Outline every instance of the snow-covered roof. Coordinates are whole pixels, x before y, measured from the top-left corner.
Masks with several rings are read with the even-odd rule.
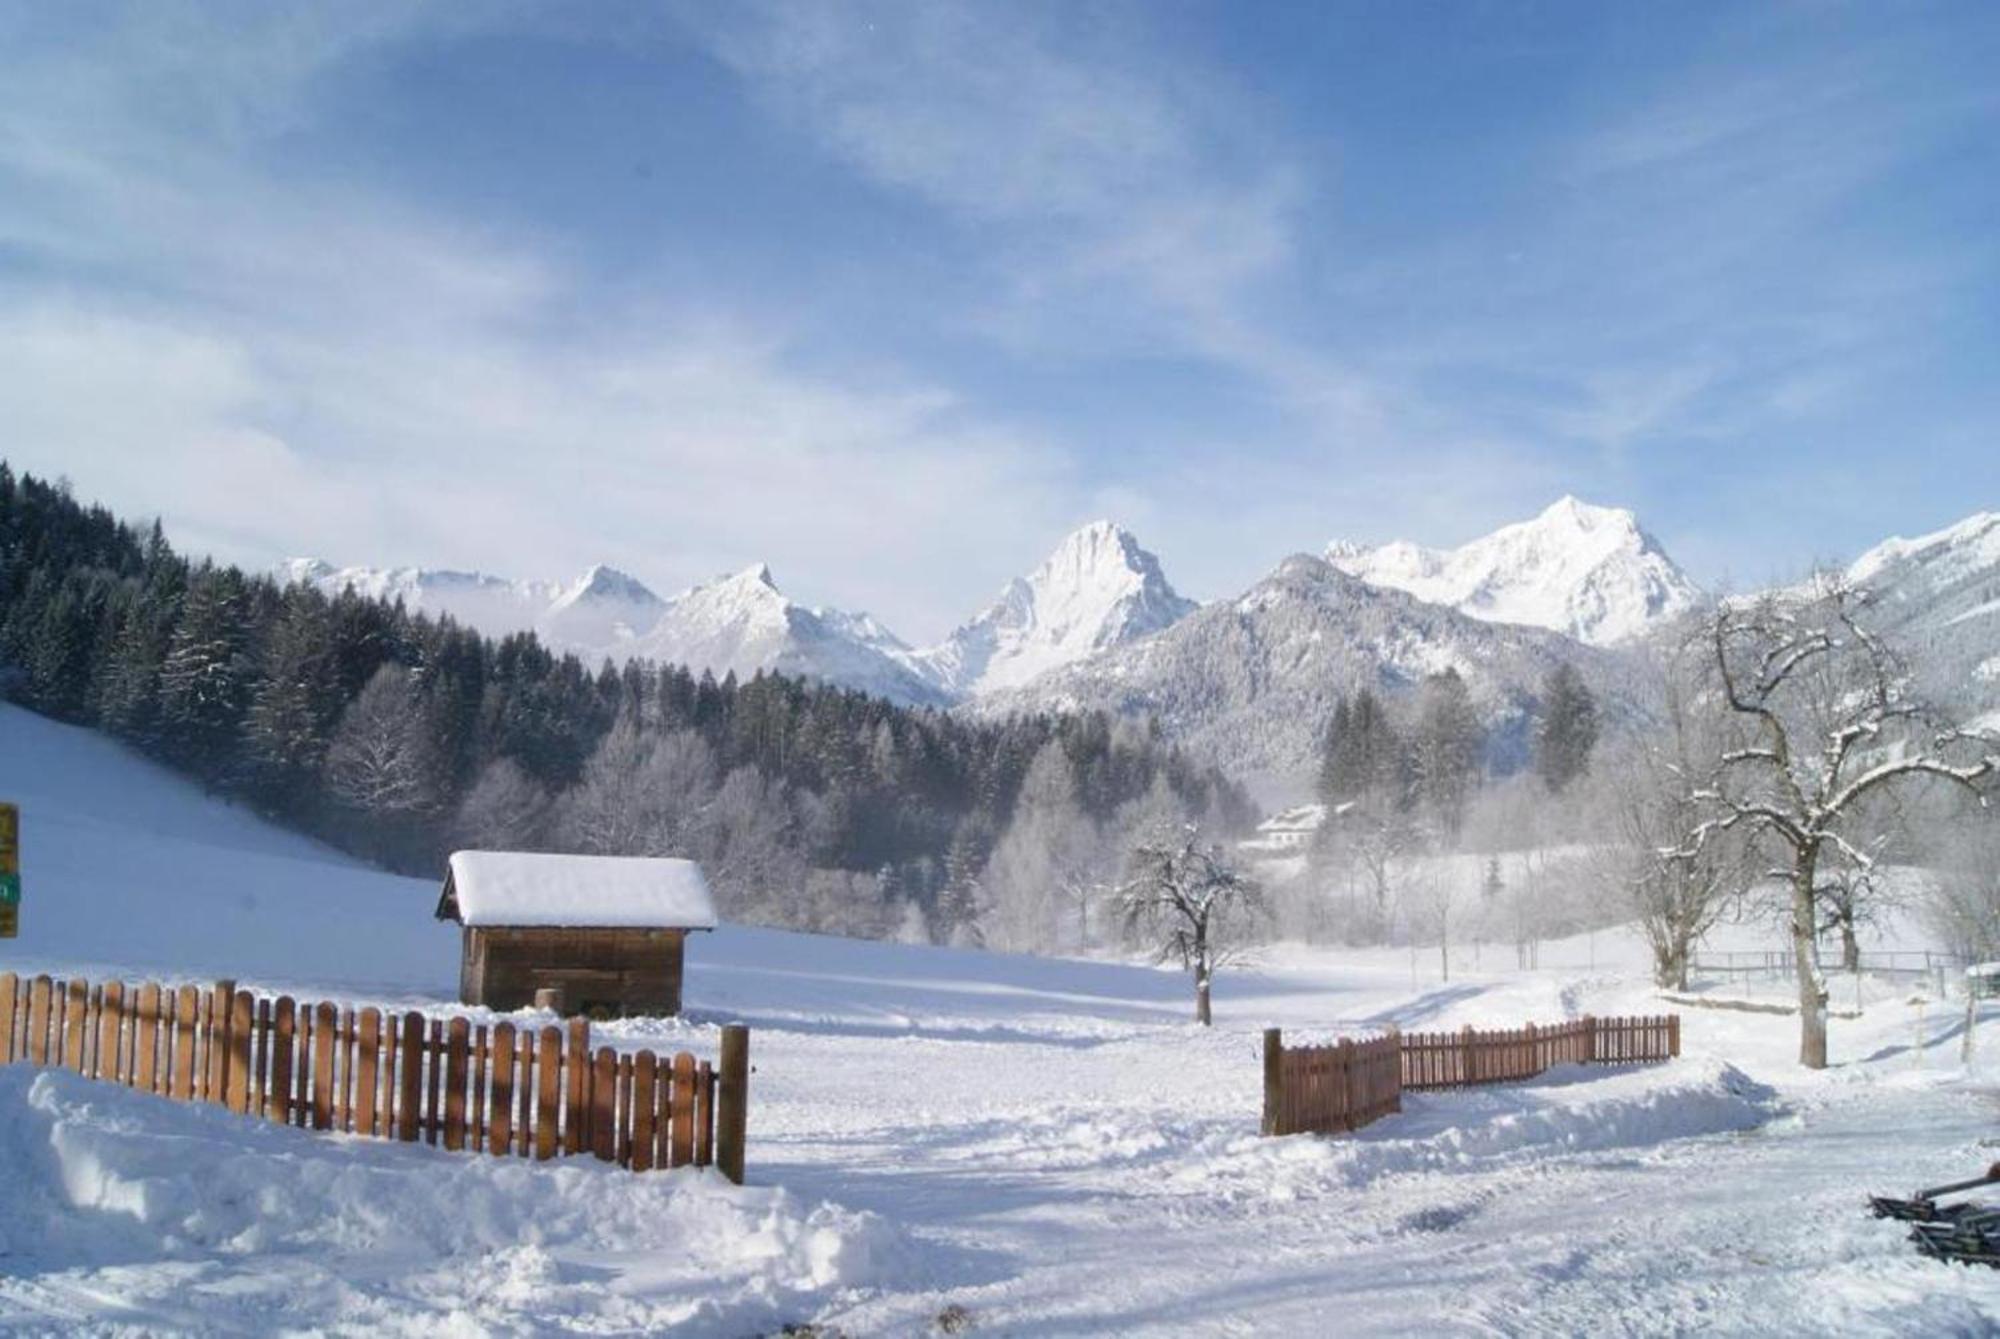
[[[1326,805],[1317,803],[1308,803],[1287,808],[1260,823],[1258,830],[1262,832],[1294,832],[1307,833],[1317,830],[1324,822],[1327,812]]]
[[[461,851],[449,856],[448,873],[437,911],[439,919],[456,919],[469,926],[597,927],[714,929],[717,914],[700,866],[685,859],[594,856],[540,853]]]

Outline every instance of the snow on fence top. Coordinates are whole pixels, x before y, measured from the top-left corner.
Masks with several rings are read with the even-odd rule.
[[[714,904],[699,865],[684,859],[593,856],[539,853],[460,851],[449,856],[448,873],[437,911],[438,919],[455,919],[468,926],[714,929],[717,922]]]

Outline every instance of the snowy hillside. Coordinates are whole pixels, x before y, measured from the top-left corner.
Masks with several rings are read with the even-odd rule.
[[[2000,513],[1979,513],[1939,532],[1912,539],[1891,539],[1865,553],[1846,569],[1849,580],[1875,597],[1874,618],[1913,659],[1915,669],[1932,697],[1993,720],[2000,720]]]
[[[1867,598],[1869,625],[1887,634],[1930,700],[1948,705],[1983,729],[2000,720],[2000,513],[1982,512],[1940,530],[1913,538],[1893,537],[1869,549],[1837,573]],[[1747,604],[1770,594],[1783,600],[1809,597],[1816,585],[1809,580],[1734,598],[1732,603]]]
[[[1619,934],[1544,946],[1540,971],[1494,971],[1512,953],[1454,950],[1451,981],[1401,951],[1275,947],[1217,979],[1217,1028],[1188,1025],[1186,979],[1171,969],[898,946],[728,927],[689,944],[687,1018],[601,1024],[608,1045],[713,1049],[721,1021],[753,1026],[749,1187],[689,1171],[638,1176],[585,1161],[544,1165],[306,1133],[17,1066],[0,1074],[0,1330],[31,1332],[435,1334],[588,1332],[925,1334],[946,1314],[980,1334],[1318,1334],[1331,1312],[1353,1333],[1987,1333],[2000,1321],[2000,1279],[1919,1260],[1896,1228],[1859,1213],[1860,1194],[1952,1180],[1990,1162],[1992,1069],[1956,1069],[1955,1006],[1914,1014],[1902,989],[1874,986],[1862,1018],[1835,1022],[1835,1070],[1812,1076],[1793,1067],[1791,1019],[1690,1010],[1681,1062],[1637,1069],[1556,1069],[1536,1082],[1405,1096],[1403,1111],[1349,1138],[1257,1138],[1260,1028],[1281,1024],[1290,1039],[1657,1011],[1636,941]],[[431,919],[433,884],[374,874],[208,798],[96,736],[0,707],[8,795],[22,802],[26,890],[22,940],[0,943],[4,969],[201,980],[227,970],[255,989],[294,988],[422,1008],[449,1000],[457,936]]]
[[[1023,690],[995,695],[980,704],[987,711],[1095,709],[1155,718],[1196,756],[1258,786],[1271,798],[1296,797],[1317,761],[1336,700],[1366,685],[1393,695],[1413,690],[1430,674],[1454,668],[1463,676],[1490,731],[1494,762],[1511,767],[1525,760],[1527,722],[1545,677],[1559,663],[1570,662],[1585,674],[1614,722],[1633,711],[1617,659],[1551,631],[1524,625],[1489,623],[1353,577],[1320,559],[1298,554],[1237,599],[1208,604],[1165,631],[1042,677]]]
[[[1040,676],[1170,626],[1197,607],[1173,591],[1156,559],[1128,532],[1109,521],[1097,521],[1070,534],[1029,577],[1012,579],[989,608],[957,630],[942,644],[921,653],[922,662],[942,687],[957,697],[969,697],[1019,687]]]
[[[1327,561],[1373,584],[1395,588],[1484,620],[1525,624],[1557,630],[1597,646],[1625,642],[1697,605],[1701,592],[1627,510],[1589,505],[1565,496],[1532,520],[1511,525],[1454,549],[1431,549],[1401,540],[1370,548],[1339,540],[1327,547]]]

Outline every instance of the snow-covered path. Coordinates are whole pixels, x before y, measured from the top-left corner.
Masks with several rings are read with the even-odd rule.
[[[1170,1085],[1176,1071],[1205,1076],[1231,1044],[1189,1040],[1186,1066],[1158,1065],[1159,1088],[1129,1087],[1117,1098],[1064,1091],[1062,1058],[1029,1045],[1014,1056],[961,1057],[1020,1077],[982,1087],[984,1102],[926,1102],[914,1091],[869,1127],[828,1137],[803,1129],[760,1137],[761,1168],[796,1192],[882,1213],[921,1245],[929,1276],[824,1313],[849,1333],[913,1333],[947,1304],[963,1305],[993,1333],[1324,1333],[1330,1321],[1353,1333],[1907,1333],[1918,1317],[1929,1333],[1993,1333],[2000,1293],[1992,1276],[1922,1262],[1902,1242],[1902,1230],[1861,1214],[1864,1193],[1951,1179],[1988,1160],[2000,1110],[1988,1088],[1915,1076],[1831,1083],[1785,1096],[1721,1060],[1692,1058],[1676,1068],[1556,1073],[1535,1084],[1409,1099],[1405,1115],[1348,1140],[1259,1140],[1246,1131],[1246,1103],[1217,1087],[1212,1101]],[[909,1069],[934,1087],[955,1068],[934,1055]],[[1118,1069],[1121,1042],[1088,1049],[1092,1069]],[[772,1121],[793,1114],[765,1088]]]

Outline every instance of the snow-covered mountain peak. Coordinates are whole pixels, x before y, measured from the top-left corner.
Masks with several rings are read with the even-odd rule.
[[[595,650],[612,648],[648,630],[657,620],[666,603],[637,579],[613,568],[598,564],[562,589],[560,593],[534,620],[535,631],[553,645]]]
[[[617,569],[600,564],[592,567],[564,589],[557,603],[573,604],[592,599],[612,599],[641,604],[661,604],[661,599],[637,579]]]
[[[1867,583],[1892,567],[1921,566],[1943,574],[1955,575],[2000,565],[2000,512],[1979,512],[1939,531],[1913,538],[1894,537],[1879,544],[1856,559],[1847,570],[1849,579],[1858,584]]]
[[[482,574],[415,569],[338,568],[320,559],[300,558],[280,563],[278,575],[287,582],[307,582],[332,595],[351,585],[362,595],[401,599],[414,611],[446,615],[492,638],[533,630],[552,650],[575,653],[591,664],[639,658],[743,679],[763,669],[821,679],[911,704],[942,705],[946,698],[904,644],[869,615],[798,606],[780,592],[768,566],[759,563],[664,599],[628,573],[600,564],[567,583],[511,581]]]
[[[1327,546],[1326,561],[1373,584],[1392,587],[1486,620],[1548,627],[1600,646],[1628,640],[1697,604],[1702,594],[1627,509],[1593,505],[1566,494],[1530,520],[1509,525],[1455,549],[1431,549],[1402,540],[1368,548],[1343,541]]]
[[[1196,606],[1173,591],[1158,561],[1130,532],[1108,520],[1096,520],[1069,533],[1027,577],[1011,579],[985,611],[919,658],[944,690],[960,697],[1018,687],[1043,673],[1172,625]]]
[[[410,611],[447,616],[483,634],[498,637],[530,627],[564,589],[555,583],[509,580],[477,572],[409,567],[390,568],[340,567],[319,558],[293,558],[279,564],[276,575],[287,583],[304,582],[333,597],[350,588],[363,597],[402,601]]]
[[[800,605],[781,593],[768,566],[761,563],[686,591],[669,601],[654,627],[634,645],[633,653],[653,660],[747,678],[762,669],[822,679],[905,703],[944,705],[946,698],[900,640],[868,615]]]
[[[779,590],[767,564],[759,563],[689,588],[667,602],[666,618],[684,633],[701,629],[712,629],[731,624],[756,625],[775,630],[782,629],[797,606]]]
[[[773,594],[780,593],[772,572],[768,564],[760,562],[751,565],[721,580],[717,585],[748,590],[760,587]]]

